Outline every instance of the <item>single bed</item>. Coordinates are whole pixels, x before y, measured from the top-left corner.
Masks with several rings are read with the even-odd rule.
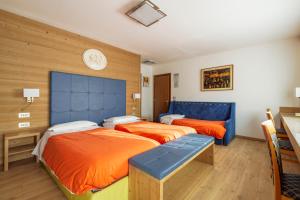
[[[143,121],[136,121],[138,122],[134,122],[122,124],[116,124],[114,128],[117,130],[137,135],[141,136],[155,140],[161,144],[163,144],[172,140],[179,138],[184,135],[186,135],[192,133],[196,133],[196,130],[193,128],[182,126],[168,125],[159,123]]]
[[[53,179],[64,193],[68,199],[85,200],[108,200],[113,199],[124,200],[128,200],[128,159],[134,155],[138,154],[158,145],[156,141],[142,137],[112,130],[103,129],[98,127],[83,127],[77,124],[72,124],[68,129],[49,131],[46,132],[33,153],[38,156]],[[50,126],[78,121],[89,121],[97,124],[106,118],[126,114],[126,81],[58,72],[50,72]],[[106,163],[106,168],[99,167],[99,162]]]
[[[62,190],[69,199],[90,199],[90,197],[96,198],[92,195],[107,197],[109,195],[118,199],[127,199],[128,193],[128,180],[128,159],[159,145],[156,141],[147,138],[129,134],[114,130],[102,128],[95,126],[89,127],[81,127],[77,129],[62,131],[47,131],[39,142],[33,153],[41,160],[47,170],[59,185]],[[121,190],[116,194],[116,190]]]

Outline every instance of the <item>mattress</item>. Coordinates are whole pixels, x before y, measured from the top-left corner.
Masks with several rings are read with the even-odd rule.
[[[48,173],[55,182],[57,185],[67,198],[69,200],[112,200],[116,199],[121,200],[128,200],[128,176],[125,177],[121,179],[107,187],[102,189],[102,190],[96,192],[90,191],[88,191],[80,195],[78,195],[74,194],[67,189],[59,180],[45,163],[43,163],[43,165]]]

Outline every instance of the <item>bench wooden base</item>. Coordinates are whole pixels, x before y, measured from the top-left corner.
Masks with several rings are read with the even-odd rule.
[[[195,159],[208,164],[214,165],[214,144],[213,142],[192,157],[171,173],[165,177],[163,179],[159,180],[137,168],[129,164],[129,200],[163,200],[164,198],[163,190],[165,182],[193,160]]]

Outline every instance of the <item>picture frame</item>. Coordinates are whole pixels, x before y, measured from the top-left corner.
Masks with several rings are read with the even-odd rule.
[[[179,88],[179,73],[175,73],[173,76],[173,85],[174,83],[173,87],[175,88]]]
[[[229,90],[233,90],[233,64],[229,64],[231,65],[217,66],[219,67],[213,67],[201,69],[201,75],[200,73],[201,79],[201,91],[214,91]]]
[[[143,83],[143,87],[149,87],[150,83],[150,80],[148,76],[144,76],[142,77]]]

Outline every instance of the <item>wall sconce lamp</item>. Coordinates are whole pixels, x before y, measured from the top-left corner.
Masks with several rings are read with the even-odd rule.
[[[135,102],[136,100],[141,98],[141,97],[140,93],[133,93],[132,97]]]
[[[39,97],[40,95],[40,90],[38,89],[34,89],[24,88],[23,91],[23,97],[26,97],[27,98],[27,102],[30,103],[34,102],[34,97]]]
[[[300,87],[297,87],[295,91],[297,99],[298,98],[300,98]],[[296,116],[300,117],[300,113],[295,113],[295,117]]]

